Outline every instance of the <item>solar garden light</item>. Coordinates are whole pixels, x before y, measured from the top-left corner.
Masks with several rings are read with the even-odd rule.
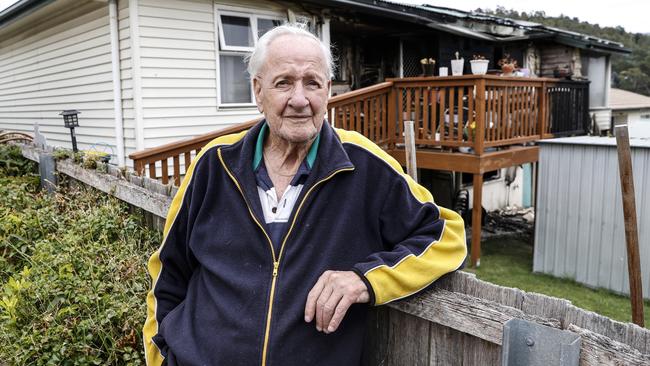
[[[76,110],[65,110],[60,113],[63,117],[65,127],[70,129],[71,139],[72,140],[73,152],[78,152],[75,133],[74,128],[79,126],[78,122],[78,118],[77,116],[80,112]]]

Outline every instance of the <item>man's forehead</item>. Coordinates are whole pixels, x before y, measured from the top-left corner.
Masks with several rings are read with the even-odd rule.
[[[268,46],[266,59],[263,68],[266,72],[277,73],[285,73],[297,68],[306,69],[302,71],[309,72],[311,68],[316,73],[326,72],[327,68],[327,64],[325,58],[318,42],[305,36],[295,35],[282,35],[272,41]]]

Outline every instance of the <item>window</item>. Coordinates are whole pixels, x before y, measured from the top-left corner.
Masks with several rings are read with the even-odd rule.
[[[254,99],[249,76],[244,58],[253,51],[259,37],[274,27],[282,24],[285,20],[279,16],[270,14],[266,15],[250,14],[223,10],[219,10],[217,14],[218,23],[219,49],[219,105],[234,106],[248,106],[252,104]]]

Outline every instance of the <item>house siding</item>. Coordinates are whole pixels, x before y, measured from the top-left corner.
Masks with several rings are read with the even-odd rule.
[[[579,143],[540,143],[540,150],[534,257],[533,270],[559,277],[567,277],[592,287],[601,287],[620,293],[629,294],[627,261],[621,193],[616,146],[611,137],[609,145],[598,145]],[[642,224],[650,221],[650,186],[643,183],[650,181],[650,145],[636,148],[633,143],[632,156],[643,289],[644,297],[650,300],[650,226]],[[602,142],[604,138],[587,137]]]
[[[108,18],[108,8],[105,6],[55,27],[9,45],[0,49],[0,124],[3,129],[32,132],[35,121],[39,123],[41,132],[47,136],[49,145],[71,147],[69,130],[64,127],[60,112],[65,109],[76,109],[80,111],[80,126],[75,129],[79,147],[83,149],[105,144],[115,148],[114,112],[113,107],[110,36]]]
[[[214,10],[215,5],[211,0],[195,1],[171,0],[138,0],[141,90],[142,96],[142,117],[145,148],[153,147],[227,127],[257,117],[258,113],[255,107],[228,109],[219,108],[217,101],[218,85],[216,32]]]

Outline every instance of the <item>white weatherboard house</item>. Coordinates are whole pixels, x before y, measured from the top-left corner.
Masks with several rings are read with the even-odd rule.
[[[627,123],[630,137],[637,138],[650,138],[650,97],[624,90],[612,88],[609,95],[610,105],[612,109],[612,123]]]
[[[300,13],[300,7],[263,1],[222,3],[211,0],[118,0],[102,1],[80,0],[22,0],[0,13],[0,129],[32,132],[34,124],[38,122],[50,145],[70,147],[70,136],[59,113],[64,110],[75,109],[81,112],[76,133],[80,149],[95,148],[114,152],[114,162],[120,165],[131,164],[126,157],[132,152],[204,133],[258,117],[242,57],[254,47],[259,34],[282,21],[291,20],[316,22]],[[329,33],[327,24],[321,21],[315,30],[327,41]]]

